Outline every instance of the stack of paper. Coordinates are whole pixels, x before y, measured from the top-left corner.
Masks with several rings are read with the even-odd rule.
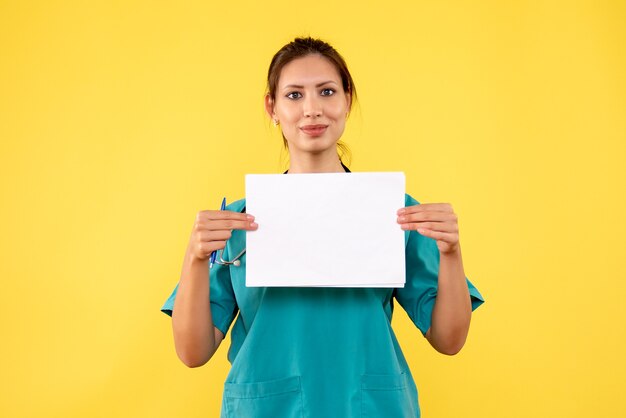
[[[405,248],[404,233],[397,221],[397,210],[405,205],[405,175],[400,172],[380,173],[326,173],[246,175],[246,211],[254,216],[259,226],[256,231],[248,231],[246,237],[246,287],[267,286],[381,287],[405,287]]]

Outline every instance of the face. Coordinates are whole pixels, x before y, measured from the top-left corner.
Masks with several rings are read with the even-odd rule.
[[[288,143],[290,153],[306,152],[311,153],[319,153],[336,148],[336,144],[344,130],[350,103],[350,97],[348,93],[344,92],[340,75],[334,65],[325,57],[318,55],[310,55],[293,60],[284,66],[280,75],[275,95],[275,101],[272,103],[270,96],[266,96],[266,111],[272,119],[279,121],[283,133]]]

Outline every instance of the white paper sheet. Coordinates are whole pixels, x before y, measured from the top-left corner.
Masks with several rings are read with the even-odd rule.
[[[246,287],[267,286],[379,287],[405,287],[405,248],[404,233],[397,221],[397,212],[405,203],[405,177],[403,172],[386,172],[366,173],[257,174],[246,174],[246,212],[253,215],[259,226],[257,230],[246,232]]]

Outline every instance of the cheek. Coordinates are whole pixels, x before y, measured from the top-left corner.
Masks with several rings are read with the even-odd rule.
[[[347,111],[346,103],[338,102],[327,108],[326,112],[328,116],[334,118],[332,119],[345,120],[345,115]]]
[[[298,114],[298,110],[293,106],[285,106],[280,109],[280,113],[279,114],[282,122],[286,124],[288,124],[293,123],[297,121],[299,117]]]

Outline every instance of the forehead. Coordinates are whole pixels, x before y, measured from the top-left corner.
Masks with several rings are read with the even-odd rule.
[[[289,84],[306,85],[310,84],[314,85],[319,82],[331,80],[341,85],[341,78],[339,73],[334,64],[326,58],[320,55],[309,55],[293,60],[284,66],[281,72],[278,84],[284,86]]]

